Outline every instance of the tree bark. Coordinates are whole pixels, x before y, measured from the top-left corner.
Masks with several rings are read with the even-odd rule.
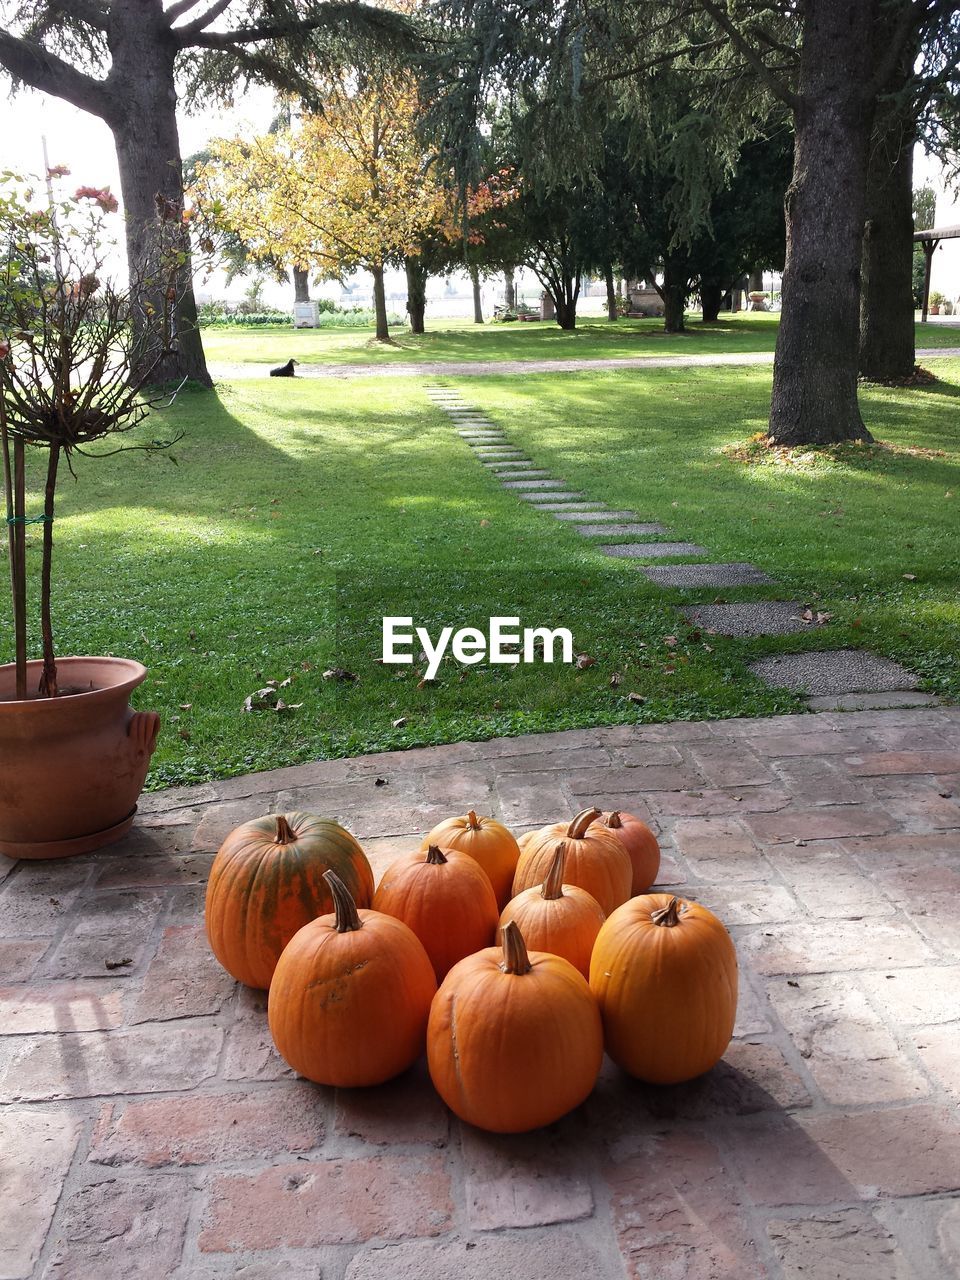
[[[373,297],[375,317],[375,340],[386,342],[390,341],[389,329],[387,316],[384,281],[384,268],[382,263],[370,267],[373,278]]]
[[[308,269],[297,266],[293,266],[292,273],[294,286],[295,298],[296,303],[310,302],[310,286],[309,273]]]
[[[508,310],[513,311],[516,309],[516,297],[515,270],[513,266],[509,266],[504,269],[505,297],[505,305]]]
[[[472,286],[474,319],[474,323],[479,324],[484,324],[480,279],[478,267],[472,265],[468,268]]]
[[[857,397],[860,272],[864,217],[868,147],[872,122],[872,107],[863,90],[870,77],[875,4],[870,0],[807,0],[800,57],[799,101],[795,113],[794,173],[786,195],[786,252],[769,429],[770,437],[779,445],[824,444],[871,438],[861,418]]]
[[[425,328],[426,287],[428,274],[423,265],[423,258],[419,256],[405,258],[405,269],[407,284],[407,301],[406,305],[411,333],[424,334]]]
[[[725,291],[722,285],[702,282],[699,288],[703,323],[712,323],[718,320]]]
[[[906,378],[914,373],[916,356],[913,281],[913,151],[916,138],[916,114],[888,105],[877,112],[868,161],[860,305],[859,370],[864,377],[880,381]],[[907,41],[896,76],[901,83],[909,81],[917,49],[916,41]],[[878,41],[878,53],[882,57],[885,40]]]
[[[164,20],[161,0],[143,0],[135,5],[114,5],[111,9],[111,96],[113,105],[107,120],[115,138],[125,216],[126,245],[131,281],[142,275],[144,263],[155,254],[162,227],[158,201],[166,214],[168,234],[183,208],[182,163],[176,115],[176,92],[174,74],[176,48]],[[185,377],[211,386],[198,325],[187,236],[182,234],[182,248],[187,255],[179,273],[172,336],[175,348],[163,357],[152,376],[155,381],[178,381]]]
[[[612,322],[618,320],[617,296],[612,265],[608,263],[604,267],[604,276],[606,291],[607,310],[608,320]]]
[[[663,270],[663,283],[659,291],[664,304],[664,331],[668,333],[685,333],[685,319],[684,315],[690,282],[688,266],[685,258],[673,254],[665,256]]]

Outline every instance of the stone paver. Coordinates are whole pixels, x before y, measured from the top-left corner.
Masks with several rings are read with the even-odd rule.
[[[646,559],[704,555],[709,554],[706,548],[689,542],[660,542],[658,543],[639,543],[607,544],[598,548],[602,553],[611,557]]]
[[[945,780],[960,777],[960,708],[937,707],[571,731],[318,763],[145,797],[143,826],[105,853],[58,864],[16,863],[0,881],[0,1048],[0,1274],[16,1280],[159,1279],[486,1280],[491,1277],[681,1280],[953,1280],[960,1251],[960,1029],[955,998],[960,977],[960,807]],[[664,850],[661,884],[716,911],[732,931],[741,967],[737,1029],[723,1062],[704,1078],[671,1089],[642,1086],[607,1063],[586,1106],[547,1131],[512,1137],[489,1136],[457,1123],[434,1094],[423,1063],[381,1090],[325,1090],[296,1079],[271,1047],[264,994],[238,989],[205,953],[201,893],[216,843],[234,823],[286,804],[345,815],[379,870],[446,811],[476,803],[521,831],[612,793],[657,826]],[[64,974],[67,955],[85,970],[112,921],[133,963],[92,976]]]
[[[602,537],[608,537],[651,536],[669,533],[667,527],[658,523],[641,523],[637,522],[615,523],[604,523],[580,524],[576,525],[576,532],[585,538]]]
[[[521,491],[527,490],[532,491],[548,490],[562,488],[563,482],[553,478],[539,479],[533,479],[526,478],[517,480],[501,480],[504,488]]]
[[[546,503],[555,503],[568,501],[575,501],[584,497],[581,492],[559,489],[555,491],[534,492],[520,492],[515,495],[521,499],[535,504]],[[547,506],[543,509],[552,510],[552,506]]]
[[[704,586],[768,585],[773,583],[773,579],[755,566],[746,562],[722,563],[640,567],[640,571],[654,584],[666,587],[689,588]]]
[[[914,689],[919,679],[899,664],[864,650],[843,649],[770,656],[751,664],[750,670],[767,684],[813,695],[825,695],[858,692]]]
[[[800,601],[758,601],[705,605],[682,609],[683,616],[692,624],[721,635],[732,636],[784,635],[812,629],[812,624],[801,617],[805,606]]]
[[[552,513],[556,519],[564,521],[582,521],[588,518],[593,522],[608,522],[615,523],[625,521],[636,521],[638,517],[635,512],[626,510],[614,510],[604,509],[603,504],[571,504],[567,507]],[[587,516],[581,514],[581,507],[587,512]]]

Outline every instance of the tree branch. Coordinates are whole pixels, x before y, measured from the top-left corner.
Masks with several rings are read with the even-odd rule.
[[[191,31],[195,23],[181,29],[175,29],[172,33],[182,47],[218,49],[227,49],[242,45],[294,36],[309,34],[326,24],[326,18],[319,18],[291,24],[264,24],[227,32]]]
[[[701,7],[729,38],[733,46],[748,62],[774,96],[795,112],[800,106],[799,96],[789,89],[785,83],[775,76],[759,54],[719,5],[712,0],[700,0]]]
[[[864,95],[869,102],[884,90],[897,68],[911,34],[918,32],[922,24],[932,21],[956,10],[957,6],[954,0],[936,0],[931,5],[930,0],[914,0],[913,4],[904,9],[885,43],[884,53],[872,78],[865,87]]]
[[[624,70],[613,72],[584,82],[581,87],[585,91],[620,80],[632,77],[662,64],[670,62],[680,57],[694,55],[716,47],[726,42],[723,36],[714,40],[679,47],[666,51],[638,64],[634,64]]]
[[[190,37],[203,31],[208,27],[224,12],[230,7],[232,0],[214,0],[210,7],[203,13],[182,27],[177,29],[177,36]]]
[[[64,3],[57,6],[65,17],[71,17],[77,19],[98,30],[104,32],[108,29],[109,15],[104,5],[94,0],[69,0],[69,3]]]
[[[201,0],[178,0],[163,12],[170,25],[201,3]]]
[[[0,28],[0,65],[14,78],[33,88],[60,98],[109,122],[113,114],[112,96],[104,83],[79,71],[57,56],[33,41],[14,36]]]

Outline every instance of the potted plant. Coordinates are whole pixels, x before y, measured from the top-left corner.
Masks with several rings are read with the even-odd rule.
[[[944,294],[938,291],[932,291],[929,296],[928,303],[928,313],[934,315],[939,315],[942,306],[946,300]]]
[[[10,857],[47,858],[87,852],[121,837],[130,828],[160,727],[157,713],[130,710],[129,695],[147,676],[141,663],[118,657],[56,657],[52,617],[54,529],[57,481],[76,455],[108,439],[113,447],[92,452],[166,448],[172,441],[124,439],[169,392],[146,391],[160,362],[171,350],[171,323],[186,262],[183,212],[158,205],[156,244],[127,285],[114,284],[109,277],[110,246],[107,223],[118,207],[109,189],[82,187],[66,199],[37,208],[31,188],[7,174],[0,185],[0,222],[7,235],[0,264],[0,437],[13,621],[14,661],[0,666],[0,851]],[[28,659],[28,533],[41,541],[39,571],[40,659]],[[42,508],[27,502],[27,451],[45,455]]]

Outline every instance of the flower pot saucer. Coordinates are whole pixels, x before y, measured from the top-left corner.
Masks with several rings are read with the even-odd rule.
[[[131,829],[137,810],[136,806],[120,823],[100,831],[68,839],[37,842],[0,842],[0,853],[11,859],[40,860],[70,857],[92,852],[119,840]]]

